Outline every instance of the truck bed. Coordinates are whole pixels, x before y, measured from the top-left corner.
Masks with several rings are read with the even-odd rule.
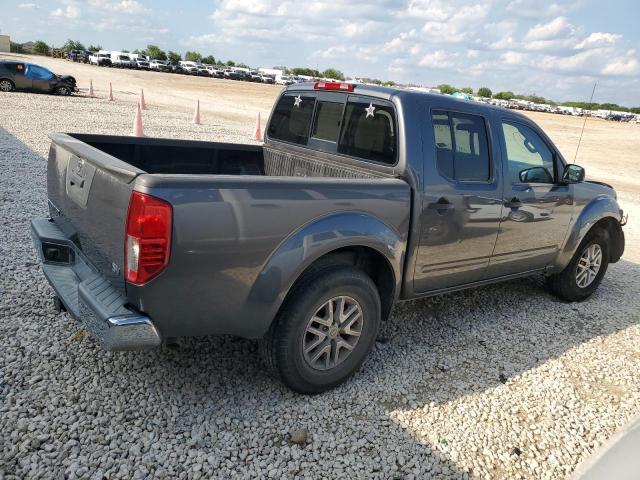
[[[55,241],[69,244],[76,253],[70,257],[82,259],[100,278],[76,275],[78,282],[102,282],[122,305],[151,319],[162,337],[190,335],[232,334],[253,338],[262,337],[292,281],[324,249],[357,244],[378,249],[396,269],[396,280],[400,283],[411,212],[411,190],[406,181],[352,164],[339,165],[296,153],[255,146],[193,141],[73,134],[53,134],[48,167],[48,192],[51,217],[56,230]],[[124,281],[124,242],[129,201],[133,190],[170,202],[173,216],[169,264],[162,273],[141,287]],[[52,269],[72,268],[53,264]]]
[[[72,138],[150,174],[241,175],[264,176],[294,176],[348,178],[373,178],[388,176],[374,171],[373,169],[356,165],[349,159],[340,164],[315,156],[255,145],[197,141],[81,134],[68,134]]]

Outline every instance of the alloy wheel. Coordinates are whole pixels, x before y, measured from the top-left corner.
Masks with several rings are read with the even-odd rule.
[[[308,321],[303,338],[302,347],[305,361],[310,367],[316,370],[328,370],[333,368],[345,361],[354,349],[358,342],[362,332],[364,319],[362,308],[356,300],[348,296],[337,296],[324,303]]]
[[[0,91],[8,92],[12,91],[13,87],[12,83],[8,80],[4,80],[0,81]]]
[[[602,249],[596,242],[586,248],[583,252],[577,264],[576,273],[576,282],[579,288],[586,288],[594,281],[597,276],[601,266],[602,260]]]

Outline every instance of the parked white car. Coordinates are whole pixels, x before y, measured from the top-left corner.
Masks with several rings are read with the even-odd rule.
[[[185,72],[190,74],[197,75],[198,73],[199,64],[195,62],[191,61],[180,61],[180,64],[182,68]]]
[[[152,59],[149,63],[149,67],[151,70],[162,71],[170,71],[171,67],[169,66],[167,61],[155,59]]]
[[[143,57],[137,57],[132,59],[133,65],[135,68],[148,70],[150,67],[150,65],[147,59]]]
[[[110,52],[97,52],[89,56],[89,63],[93,65],[102,66],[111,66],[112,62]]]
[[[134,62],[132,61],[130,56],[126,53],[120,52],[111,52],[111,58],[112,66],[120,68],[131,68],[134,66]]]

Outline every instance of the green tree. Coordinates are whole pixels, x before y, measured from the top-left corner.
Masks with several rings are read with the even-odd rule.
[[[470,87],[465,87],[461,89],[461,93],[462,92],[466,94],[473,95],[473,89]]]
[[[226,66],[231,67],[235,67],[236,65],[234,61],[230,60],[228,60],[225,64]]]
[[[100,45],[94,46],[95,45],[90,45],[87,49],[88,51],[93,52],[99,52],[97,51],[102,50],[102,47]]]
[[[80,41],[68,39],[63,46],[63,51],[67,54],[72,50],[85,50],[84,46]]]
[[[152,44],[148,44],[146,49],[146,53],[151,59],[166,60],[167,60],[167,54],[161,49],[157,46]]]
[[[322,72],[322,76],[325,78],[328,78],[340,80],[344,80],[344,75],[341,71],[334,68],[329,68]]]
[[[24,53],[23,49],[21,44],[14,42],[10,42],[10,52],[15,53]]]
[[[241,62],[241,63],[236,64],[236,67],[245,68],[250,68],[246,64]]]
[[[382,82],[382,84],[383,86],[392,87],[396,85],[397,84],[393,81],[386,81]]]
[[[202,62],[206,64],[214,64],[216,63],[215,58],[213,55],[209,55],[207,56],[202,58]]]
[[[169,51],[167,55],[168,60],[172,62],[178,62],[182,60],[182,58],[180,54],[176,52],[170,51]]]
[[[515,98],[515,94],[513,92],[509,91],[503,91],[497,93],[493,95],[493,98],[497,99],[508,100]]]
[[[437,87],[443,95],[444,94],[449,94],[449,95],[454,93],[458,90],[450,85],[446,84],[442,84]]]
[[[317,70],[304,67],[296,67],[291,70],[292,75],[301,75],[315,77],[322,77],[322,74]]]
[[[186,61],[199,62],[202,60],[202,56],[200,53],[193,51],[187,51],[184,57]]]
[[[487,98],[491,98],[492,96],[492,90],[487,87],[482,87],[480,88],[479,88],[477,93],[479,97]]]
[[[49,51],[50,48],[49,48],[48,44],[41,40],[37,40],[34,44],[32,48],[32,53],[38,55],[48,55]]]

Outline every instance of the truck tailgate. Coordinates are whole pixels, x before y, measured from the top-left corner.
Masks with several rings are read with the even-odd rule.
[[[75,245],[95,268],[118,290],[124,290],[123,269],[125,225],[126,216],[134,179],[143,171],[95,148],[67,134],[51,134],[52,143],[49,154],[47,183],[50,214],[56,225]]]

